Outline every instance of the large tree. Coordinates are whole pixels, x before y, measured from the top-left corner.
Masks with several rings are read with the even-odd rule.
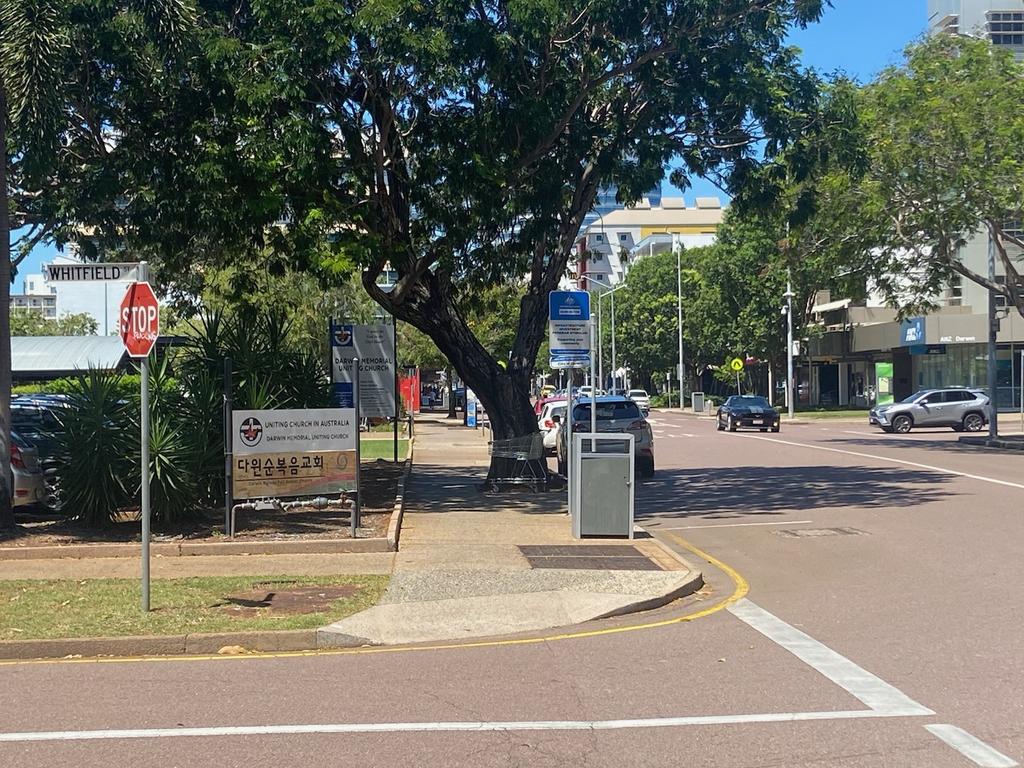
[[[863,174],[834,173],[820,188],[816,205],[835,242],[844,237],[848,246],[847,260],[851,267],[869,275],[891,303],[907,311],[929,310],[951,280],[959,276],[991,289],[1024,315],[1024,285],[1021,278],[1020,252],[1024,245],[1020,222],[1024,213],[1024,120],[1024,65],[1014,60],[1013,54],[984,40],[961,36],[937,35],[908,48],[904,64],[888,69],[860,92],[858,109],[868,164]],[[989,237],[1006,280],[999,283],[966,265],[960,258],[962,246],[976,236]]]
[[[726,185],[743,185],[764,153],[771,157],[804,129],[818,89],[783,42],[790,28],[818,18],[822,0],[703,0],[683,3],[559,2],[488,0],[472,3],[287,0],[242,1],[200,0],[205,58],[186,64],[187,75],[165,86],[187,106],[161,107],[146,123],[161,158],[127,206],[137,225],[129,235],[156,243],[169,272],[193,259],[223,255],[220,245],[246,239],[269,242],[317,268],[359,266],[368,293],[391,313],[428,334],[485,404],[498,439],[530,434],[537,426],[528,398],[530,376],[545,334],[547,294],[561,282],[581,223],[601,186],[613,185],[627,202],[661,181],[670,160],[682,159],[675,183],[685,185],[688,174],[718,175]],[[458,297],[476,288],[516,281],[524,285],[505,366],[473,333]],[[392,292],[380,291],[376,278],[387,265],[399,273]]]

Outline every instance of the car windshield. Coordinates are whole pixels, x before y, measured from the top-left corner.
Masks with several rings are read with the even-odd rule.
[[[641,415],[638,407],[635,403],[627,401],[615,401],[617,402],[597,403],[597,421],[605,421],[631,419],[640,419]],[[589,421],[591,417],[590,403],[576,405],[573,410],[573,420],[578,421]]]
[[[727,404],[732,407],[750,407],[769,408],[771,407],[766,398],[757,396],[743,396],[739,397],[731,397]]]
[[[629,390],[628,397],[635,398],[639,397],[643,398],[648,396],[648,394],[645,390],[641,390],[637,389],[638,390]]]

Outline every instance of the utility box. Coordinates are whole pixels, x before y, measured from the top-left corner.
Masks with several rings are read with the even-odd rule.
[[[634,438],[633,434],[608,433],[574,433],[573,438],[573,453],[570,471],[570,509],[574,538],[595,537],[608,537],[633,538],[634,516]]]
[[[692,408],[694,413],[703,413],[705,409],[705,393],[701,391],[695,391],[691,393],[691,398]]]

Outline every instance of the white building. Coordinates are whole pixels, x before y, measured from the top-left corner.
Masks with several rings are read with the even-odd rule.
[[[718,197],[698,197],[693,207],[687,207],[683,198],[666,197],[661,199],[661,206],[653,206],[647,197],[633,206],[612,210],[601,214],[582,231],[576,245],[581,283],[598,283],[607,287],[624,281],[630,265],[636,259],[670,250],[674,239],[685,249],[714,244],[724,211]]]

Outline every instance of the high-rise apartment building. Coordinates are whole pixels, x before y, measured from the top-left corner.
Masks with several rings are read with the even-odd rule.
[[[929,32],[943,32],[986,37],[995,45],[1004,46],[1012,50],[1018,58],[1024,58],[1024,0],[928,0],[928,15]]]

